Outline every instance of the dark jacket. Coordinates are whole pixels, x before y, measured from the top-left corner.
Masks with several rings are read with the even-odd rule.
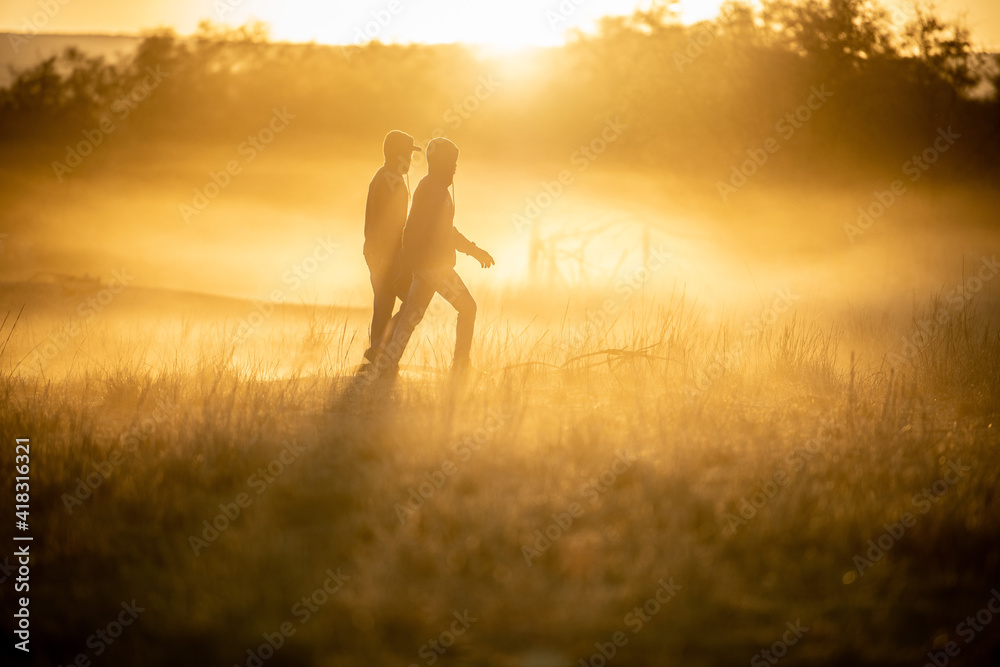
[[[413,269],[453,268],[456,263],[456,250],[469,255],[477,246],[461,234],[454,226],[455,207],[446,181],[429,174],[421,180],[414,192],[412,206],[403,231],[403,259]]]
[[[392,261],[400,251],[402,234],[407,218],[408,192],[402,177],[396,172],[383,165],[375,174],[369,186],[365,217],[365,232],[364,255],[369,262]]]

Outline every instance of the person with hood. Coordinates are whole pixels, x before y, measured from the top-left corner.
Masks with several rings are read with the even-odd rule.
[[[404,302],[410,286],[410,273],[403,264],[401,254],[403,228],[406,222],[409,199],[409,190],[404,179],[410,169],[413,151],[421,151],[409,134],[395,130],[387,134],[383,143],[384,164],[376,172],[369,185],[365,216],[365,239],[363,253],[370,272],[370,278],[374,295],[369,347],[363,356],[373,363],[384,340],[391,338],[396,319],[392,315],[397,297]]]
[[[382,375],[395,375],[402,355],[416,325],[420,322],[434,294],[438,293],[454,307],[458,314],[456,340],[452,372],[459,375],[468,369],[477,306],[469,291],[455,270],[457,251],[472,256],[486,269],[495,263],[491,255],[461,234],[454,226],[455,204],[449,189],[456,173],[459,151],[457,145],[442,137],[431,140],[427,147],[428,174],[421,180],[414,192],[412,206],[403,231],[402,245],[404,261],[413,270],[413,280],[385,355],[379,364]]]

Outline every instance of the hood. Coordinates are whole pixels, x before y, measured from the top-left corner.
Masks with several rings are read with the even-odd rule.
[[[439,176],[450,178],[452,174],[452,168],[457,162],[460,152],[457,146],[449,140],[442,137],[438,137],[430,141],[427,148],[428,175]]]

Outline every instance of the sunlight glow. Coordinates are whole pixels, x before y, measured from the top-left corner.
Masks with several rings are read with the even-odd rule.
[[[58,3],[59,11],[51,16],[40,10],[39,0],[5,0],[0,5],[0,31],[103,34],[131,34],[158,26],[171,28],[182,34],[192,34],[202,20],[237,28],[253,20],[267,24],[274,40],[349,45],[376,39],[388,43],[437,43],[462,42],[508,51],[525,46],[552,46],[562,44],[571,29],[592,30],[600,16],[629,14],[668,0],[505,0],[501,2],[469,2],[461,0],[327,0],[229,0],[128,3],[118,0],[92,0],[86,3]],[[951,20],[964,16],[977,42],[993,50],[1000,41],[1000,5],[993,0],[937,0],[944,17]],[[716,17],[724,0],[677,0],[670,5],[685,25]],[[880,0],[897,26],[914,17],[911,0]]]
[[[284,41],[313,41],[330,44],[358,44],[373,40],[387,42],[474,43],[505,51],[530,46],[554,46],[562,43],[572,29],[592,30],[599,18],[606,15],[626,15],[652,4],[647,0],[567,0],[539,3],[535,0],[514,0],[493,4],[471,3],[454,0],[414,6],[402,0],[383,0],[345,4],[319,4],[305,0],[248,0],[212,19],[235,26],[254,19],[269,23],[273,38]],[[688,24],[715,17],[723,0],[682,0],[674,7],[679,12],[681,21]]]

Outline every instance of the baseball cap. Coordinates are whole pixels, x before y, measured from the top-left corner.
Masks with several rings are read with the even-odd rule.
[[[388,133],[385,138],[383,144],[383,152],[385,156],[396,155],[408,152],[421,151],[420,147],[416,146],[413,137],[406,133],[398,130],[393,130]]]

